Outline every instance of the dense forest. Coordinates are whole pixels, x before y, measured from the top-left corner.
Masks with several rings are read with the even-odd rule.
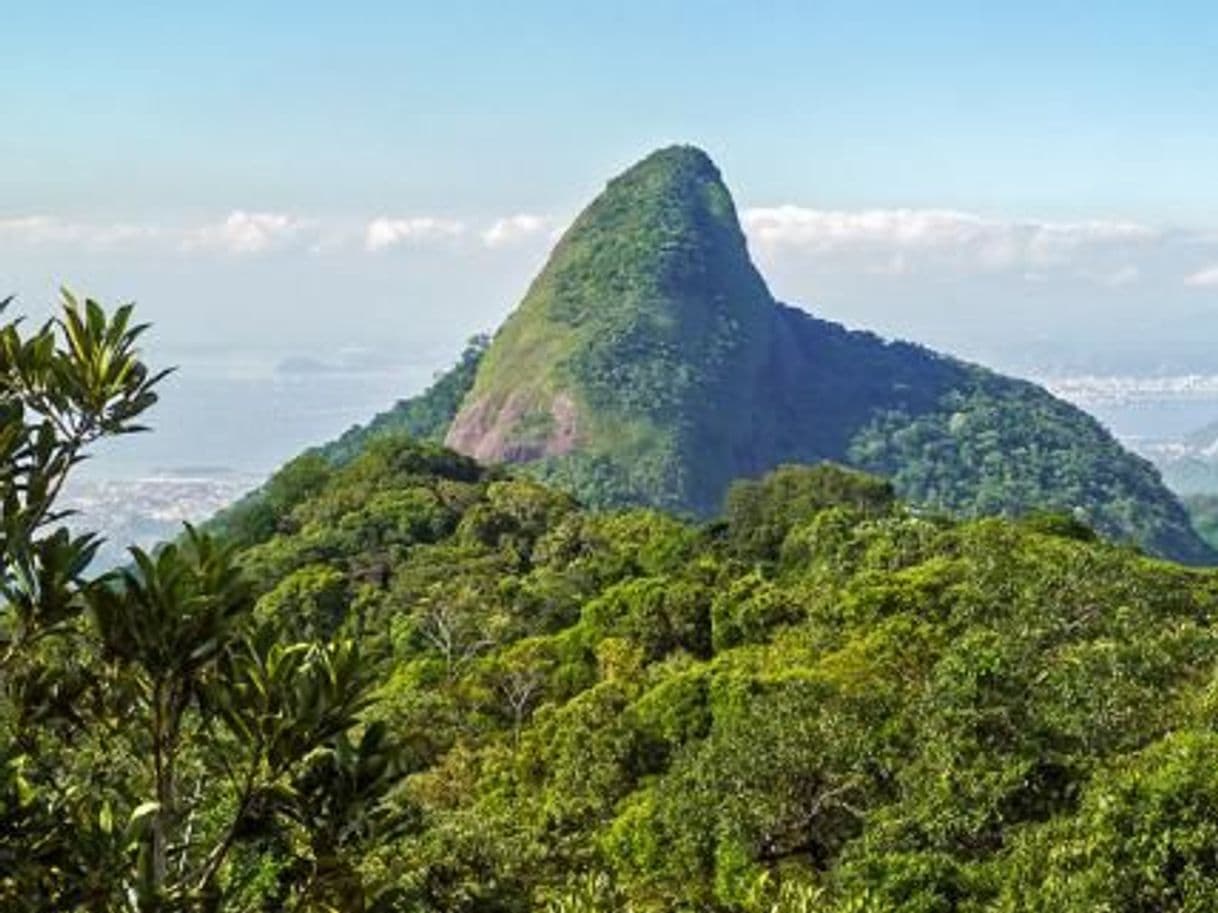
[[[787,466],[732,486],[720,515],[702,523],[643,508],[590,512],[564,491],[396,432],[374,436],[343,462],[313,452],[288,463],[249,508],[99,578],[88,572],[93,537],[66,533],[54,502],[63,479],[95,440],[132,431],[155,399],[155,378],[138,359],[130,313],[67,300],[60,322],[27,333],[18,322],[0,327],[0,492],[4,505],[0,628],[0,909],[110,910],[573,911],[1202,911],[1218,905],[1218,577],[1105,541],[1072,514],[962,520],[899,501],[890,482],[835,465]]]
[[[567,909],[1081,910],[1204,909],[1218,897],[1218,866],[1210,843],[1218,742],[1212,731],[1215,578],[1102,543],[1078,521],[1055,514],[962,523],[901,506],[886,483],[836,467],[788,467],[732,490],[723,520],[697,527],[648,510],[593,515],[536,482],[487,473],[443,450],[387,438],[342,471],[315,462],[313,482],[281,519],[277,535],[243,552],[243,564],[277,614],[305,610],[310,625],[354,631],[384,652],[389,679],[374,716],[413,741],[405,793],[419,826],[367,862],[372,871],[402,889],[406,909]]]

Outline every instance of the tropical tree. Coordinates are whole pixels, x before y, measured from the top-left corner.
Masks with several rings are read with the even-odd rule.
[[[95,576],[90,566],[100,541],[95,534],[70,532],[59,500],[68,477],[97,441],[142,430],[139,419],[157,400],[156,386],[166,372],[150,373],[136,346],[146,326],[131,323],[131,304],[112,312],[64,292],[58,317],[29,332],[20,318],[0,326],[0,783],[0,909],[115,910],[221,910],[251,908],[362,910],[374,889],[364,884],[357,865],[360,843],[394,826],[383,800],[399,776],[395,750],[382,727],[361,723],[375,684],[357,646],[349,640],[298,642],[272,621],[254,619],[253,596],[227,547],[194,530],[152,554],[133,548],[129,566]]]

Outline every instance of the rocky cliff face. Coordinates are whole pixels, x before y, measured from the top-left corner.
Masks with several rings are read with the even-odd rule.
[[[455,418],[446,437],[446,445],[484,463],[507,462],[524,462],[571,453],[578,444],[578,408],[570,394],[563,392],[555,393],[548,403],[531,403],[526,393],[513,391],[497,402],[488,394],[468,403]]]

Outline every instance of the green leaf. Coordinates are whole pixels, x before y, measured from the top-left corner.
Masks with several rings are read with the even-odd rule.
[[[156,801],[146,801],[135,808],[129,819],[127,827],[129,835],[134,837],[142,834],[151,822],[151,818],[161,810],[161,803]]]

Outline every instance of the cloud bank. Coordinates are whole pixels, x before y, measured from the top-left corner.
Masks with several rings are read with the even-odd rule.
[[[107,249],[127,244],[152,240],[162,237],[163,231],[158,225],[121,222],[101,224],[70,220],[59,217],[42,215],[32,215],[6,218],[0,218],[0,239],[9,244],[47,245],[68,244],[83,246],[93,249]]]
[[[554,221],[546,216],[527,213],[520,213],[514,215],[497,219],[481,235],[482,241],[487,247],[496,248],[514,245],[544,235],[551,235],[554,230]]]
[[[1044,270],[1073,268],[1078,276],[1114,286],[1132,284],[1142,275],[1137,262],[1171,239],[1171,233],[1132,221],[1096,220],[1069,222],[994,219],[962,211],[939,209],[875,209],[852,211],[815,209],[789,204],[745,209],[742,214],[743,227],[759,252],[767,258],[788,258],[801,255],[820,260],[837,257],[875,271],[899,273],[930,269],[977,273],[1019,270],[1035,278]]]
[[[1212,265],[1204,268],[1188,276],[1185,281],[1187,285],[1195,287],[1218,287],[1218,265]]]
[[[428,216],[417,216],[408,218],[396,218],[380,217],[369,222],[364,233],[364,246],[367,251],[374,252],[404,244],[418,243],[457,238],[465,233],[466,226],[459,221]]]
[[[289,246],[304,234],[315,230],[318,224],[315,220],[303,219],[280,213],[236,211],[219,223],[187,231],[180,243],[181,250],[212,249],[238,254],[260,253]]]
[[[1211,233],[1158,227],[1127,220],[1064,221],[996,218],[958,210],[909,208],[836,210],[784,204],[742,209],[741,222],[755,252],[766,265],[882,276],[935,275],[950,277],[1013,274],[1023,282],[1040,283],[1066,278],[1113,290],[1133,287],[1149,280],[1194,290],[1218,289],[1218,237]],[[385,214],[366,219],[321,219],[292,213],[237,209],[213,221],[185,226],[127,221],[99,222],[41,214],[0,217],[0,241],[9,247],[63,245],[99,252],[152,249],[246,257],[285,251],[319,254],[342,250],[377,254],[442,245],[468,250],[505,250],[528,246],[542,248],[555,240],[564,221],[544,213],[524,212],[469,221],[432,213]]]

